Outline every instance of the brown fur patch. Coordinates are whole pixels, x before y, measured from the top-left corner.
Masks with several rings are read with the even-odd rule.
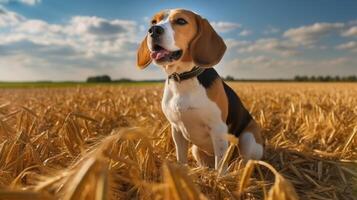
[[[226,46],[223,40],[216,32],[207,20],[196,14],[197,28],[197,33],[195,37],[190,44],[189,50],[193,60],[198,66],[205,67],[212,67],[218,63],[222,58],[226,50]]]
[[[172,27],[175,34],[174,35],[175,45],[181,49],[184,50],[184,54],[181,60],[183,62],[191,62],[192,58],[188,49],[192,40],[196,36],[197,32],[197,27],[196,16],[197,15],[192,12],[185,10],[177,9],[179,10],[175,10],[171,11],[169,18]],[[175,24],[175,20],[180,19],[178,18],[182,18],[187,21],[187,24],[183,25],[181,25]]]
[[[141,43],[138,49],[137,54],[137,66],[141,69],[143,69],[148,66],[151,62],[150,52],[147,45],[147,35]]]
[[[213,101],[216,103],[219,108],[221,112],[221,117],[224,123],[225,122],[226,122],[228,114],[228,101],[227,96],[225,93],[225,92],[222,80],[218,78],[214,82],[210,87],[206,89],[207,96]]]
[[[167,11],[161,11],[159,12],[153,16],[151,22],[150,23],[155,20],[156,22],[157,23],[164,19],[167,14]]]

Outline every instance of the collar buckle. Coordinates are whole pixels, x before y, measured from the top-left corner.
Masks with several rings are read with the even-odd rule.
[[[175,72],[168,76],[168,79],[172,79],[177,82],[179,83],[183,80],[189,79],[193,77],[197,77],[199,75],[204,71],[205,71],[205,69],[200,67],[194,67],[191,71],[180,73],[182,74]]]
[[[179,73],[175,72],[172,74],[173,79],[178,82],[180,83],[181,82],[181,78]]]

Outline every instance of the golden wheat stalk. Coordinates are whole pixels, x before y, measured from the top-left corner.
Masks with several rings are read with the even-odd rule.
[[[235,83],[231,86],[237,90],[242,100],[262,127],[266,144],[265,161],[252,161],[244,165],[238,156],[231,161],[233,145],[237,144],[237,139],[230,136],[229,140],[232,145],[226,153],[218,171],[198,167],[190,154],[188,166],[176,165],[175,150],[170,131],[169,124],[163,115],[160,106],[162,85],[140,86],[103,86],[50,89],[2,89],[0,97],[0,199],[163,199],[167,197],[182,199],[298,199],[357,199],[357,98],[357,88],[355,84],[299,84]]]

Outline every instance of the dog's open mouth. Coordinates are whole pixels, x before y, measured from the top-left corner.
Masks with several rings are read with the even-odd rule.
[[[154,45],[153,50],[150,55],[152,59],[154,59],[156,61],[172,61],[177,60],[181,57],[182,53],[182,50],[174,51],[169,51],[159,45]]]

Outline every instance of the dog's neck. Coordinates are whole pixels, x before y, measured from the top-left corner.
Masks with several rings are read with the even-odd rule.
[[[163,66],[164,70],[168,76],[174,73],[180,74],[182,73],[191,71],[195,66],[196,65],[192,62],[178,62],[180,63],[171,64]]]

